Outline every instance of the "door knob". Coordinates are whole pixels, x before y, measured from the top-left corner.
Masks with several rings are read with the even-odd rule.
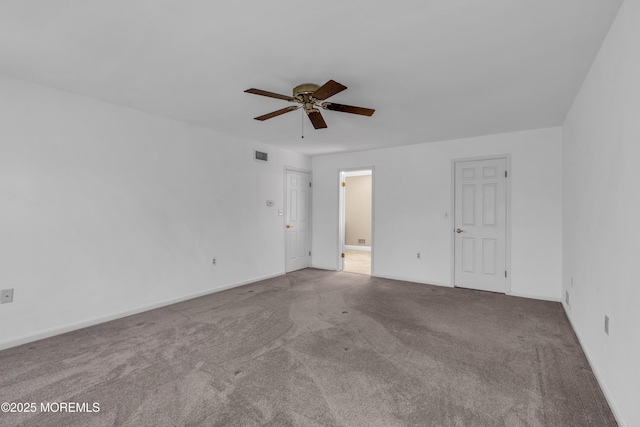
[[[457,233],[461,233],[465,231],[459,228],[457,229],[456,230]]]
[[[286,228],[293,228],[293,225],[287,225]]]

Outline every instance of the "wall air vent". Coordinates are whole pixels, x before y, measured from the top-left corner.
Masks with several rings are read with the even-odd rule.
[[[259,151],[258,150],[254,150],[254,160],[258,161],[267,162],[268,160],[268,153]]]

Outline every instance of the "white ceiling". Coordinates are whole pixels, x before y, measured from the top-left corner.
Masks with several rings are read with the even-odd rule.
[[[0,0],[0,73],[206,127],[219,131],[312,155],[418,143],[560,125],[577,92],[620,5],[623,0],[351,0],[326,0],[319,2],[292,0]],[[250,86],[287,95],[295,85],[308,82],[322,84],[331,78],[349,87],[330,101],[377,109],[371,118],[331,111],[322,111],[329,128],[315,131],[305,117],[304,139],[300,139],[303,112],[297,111],[259,123],[251,118],[291,105],[284,101],[243,93]]]

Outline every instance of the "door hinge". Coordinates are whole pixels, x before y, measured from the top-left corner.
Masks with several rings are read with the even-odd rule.
[[[309,251],[309,256],[311,256],[311,251]]]
[[[345,254],[343,252],[341,255],[341,258],[345,258]]]
[[[508,172],[506,170],[505,172],[505,176],[504,174],[505,178],[508,176]]]
[[[346,186],[346,182],[343,181],[341,184],[343,188],[344,187]]]
[[[309,183],[309,187],[312,187],[312,183],[310,181]]]
[[[505,271],[505,279],[507,276],[507,271]]]

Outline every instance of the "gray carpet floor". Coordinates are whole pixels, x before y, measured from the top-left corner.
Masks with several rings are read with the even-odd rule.
[[[463,289],[454,289],[382,279],[363,275],[308,269],[42,340],[0,352],[0,402],[99,402],[98,413],[0,413],[1,426],[484,426],[610,426],[617,425],[560,304]]]

